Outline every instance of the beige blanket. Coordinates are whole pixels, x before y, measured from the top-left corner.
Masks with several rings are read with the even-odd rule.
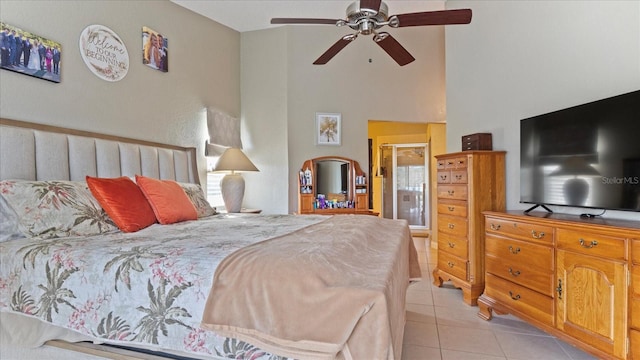
[[[203,316],[202,326],[225,336],[241,339],[275,354],[301,359],[400,359],[405,321],[405,295],[410,278],[420,278],[421,274],[416,253],[407,223],[403,220],[390,220],[364,215],[339,215],[287,235],[248,246],[228,256],[217,268]]]

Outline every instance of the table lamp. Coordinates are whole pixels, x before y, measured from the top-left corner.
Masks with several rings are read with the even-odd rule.
[[[259,171],[244,153],[239,148],[227,148],[215,164],[214,171],[218,172],[227,171],[232,171],[223,177],[220,184],[221,192],[227,213],[240,213],[244,194],[245,182],[241,174],[235,172],[240,171]]]

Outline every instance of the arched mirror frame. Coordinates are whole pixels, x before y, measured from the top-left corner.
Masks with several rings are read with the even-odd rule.
[[[366,180],[366,175],[362,170],[358,162],[349,158],[338,156],[324,156],[306,160],[303,164],[300,170],[300,182],[298,212],[302,214],[321,213],[344,213],[365,212],[369,213],[368,194],[369,189]],[[317,209],[314,205],[317,194],[317,176],[316,165],[318,161],[335,160],[349,164],[348,175],[348,188],[346,200],[351,201],[355,204],[353,208],[329,209]],[[308,180],[304,180],[305,177],[310,177],[310,185]]]

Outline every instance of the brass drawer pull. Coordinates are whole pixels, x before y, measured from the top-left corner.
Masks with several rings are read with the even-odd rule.
[[[451,268],[453,268],[455,265],[455,263],[453,263],[449,261],[448,260],[447,265]]]
[[[518,247],[517,247],[514,249],[510,244],[509,249],[509,251],[513,254],[517,254],[522,250]]]
[[[491,222],[490,227],[491,229],[496,231],[500,230],[501,226],[500,224],[497,225],[492,223]]]
[[[455,164],[451,161],[447,162],[447,165],[451,165]]]
[[[455,225],[456,224],[448,223],[448,228],[450,229],[454,229]]]
[[[455,176],[457,180],[461,180],[462,179],[462,175],[457,175]]]
[[[453,196],[455,192],[454,190],[448,190],[447,193],[448,191],[448,195]]]
[[[452,212],[456,209],[455,208],[454,206],[448,206],[448,210]]]
[[[509,294],[511,298],[512,299],[516,301],[520,299],[522,297],[518,294],[514,296],[512,292],[513,291],[509,291]]]
[[[531,233],[532,237],[536,239],[542,239],[545,235],[545,233],[543,232],[537,232],[534,230],[532,230]]]
[[[556,287],[556,291],[558,294],[558,299],[562,299],[562,280],[560,279],[558,279],[558,287]]]
[[[466,162],[462,161],[458,161],[457,164],[460,165],[464,164]]]
[[[448,178],[446,177],[448,176],[444,175],[439,176],[441,177],[441,180],[445,180]]]
[[[508,269],[508,273],[515,277],[519,276],[522,273],[519,271],[513,271],[511,267]]]
[[[587,248],[592,248],[598,245],[598,242],[595,240],[593,240],[587,245],[585,240],[581,238],[579,239],[579,243],[582,247]]]
[[[454,248],[455,247],[455,243],[448,242],[448,246],[451,248]]]

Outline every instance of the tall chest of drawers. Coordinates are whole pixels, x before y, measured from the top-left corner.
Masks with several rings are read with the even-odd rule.
[[[506,213],[486,212],[486,278],[485,291],[478,301],[480,317],[489,320],[492,316],[492,311],[499,313],[511,313],[603,359],[640,359],[640,223],[631,221],[600,219],[583,219],[572,215],[511,212]]]
[[[443,281],[451,281],[453,285],[462,289],[464,303],[475,305],[484,288],[484,220],[482,212],[487,210],[500,211],[505,210],[505,151],[466,151],[437,156],[437,240],[438,238],[437,265],[433,273],[435,286],[442,286]]]

